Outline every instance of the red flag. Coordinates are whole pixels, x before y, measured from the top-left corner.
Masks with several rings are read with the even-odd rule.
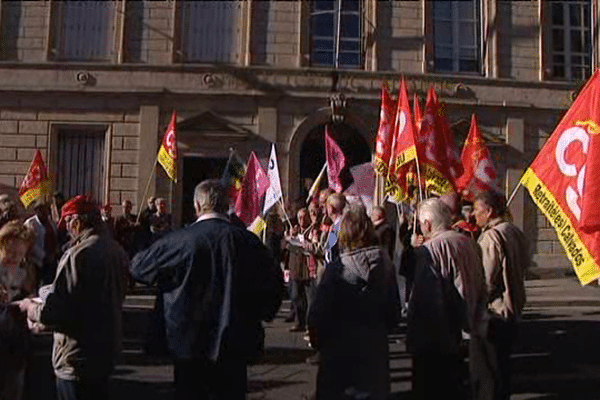
[[[330,126],[326,124],[325,131],[325,143],[327,167],[327,173],[329,185],[330,188],[339,193],[343,191],[342,172],[346,165],[345,155],[337,143],[331,138],[330,131]]]
[[[472,200],[478,192],[490,190],[500,192],[496,182],[497,175],[492,160],[489,150],[486,146],[481,133],[479,129],[476,116],[472,115],[470,130],[464,145],[461,158],[464,171],[460,178],[457,181],[457,187],[459,192],[468,200]]]
[[[408,168],[404,166],[411,161],[417,158],[415,139],[416,129],[410,108],[405,80],[402,78],[400,87],[396,117],[396,123],[394,129],[394,145],[389,167],[388,188],[387,192],[394,197],[397,201],[401,201],[406,198],[407,194],[406,174],[408,173]]]
[[[164,136],[158,155],[158,161],[163,167],[168,176],[174,181],[177,182],[177,162],[178,154],[176,132],[176,122],[177,116],[176,111],[173,111],[171,119]]]
[[[462,173],[462,168],[460,161],[458,150],[452,138],[451,132],[446,121],[443,109],[437,98],[434,90],[430,87],[428,93],[425,111],[417,142],[420,166],[422,165],[421,171],[426,184],[426,188],[434,194],[441,195],[455,190],[455,181]]]
[[[600,72],[596,71],[586,84],[572,105],[538,154],[521,179],[521,183],[527,188],[536,204],[546,216],[554,228],[579,279],[584,284],[596,281],[600,276],[600,212],[597,207],[600,191]]]
[[[378,174],[387,178],[388,172],[388,168],[392,152],[393,138],[393,133],[396,103],[389,95],[387,84],[383,83],[382,88],[381,101],[380,118],[379,127],[376,140],[375,169]]]
[[[262,209],[261,204],[261,200],[269,186],[269,180],[266,173],[261,166],[256,155],[253,151],[249,158],[245,175],[242,183],[242,187],[236,202],[234,211],[247,227],[249,226],[260,213]]]
[[[416,93],[413,96],[413,114],[416,131],[417,135],[421,128],[421,126],[423,118],[423,114],[421,106],[420,101]]]
[[[40,151],[36,150],[35,154],[27,173],[19,189],[19,197],[25,208],[26,208],[35,200],[49,194],[50,192],[50,181],[47,169]]]

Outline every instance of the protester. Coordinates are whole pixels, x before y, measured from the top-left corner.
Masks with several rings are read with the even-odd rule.
[[[371,220],[373,224],[375,229],[375,233],[379,243],[385,251],[387,251],[391,261],[394,257],[395,243],[395,236],[394,232],[391,228],[387,221],[385,209],[380,206],[374,206],[371,215]]]
[[[317,399],[343,399],[350,398],[387,399],[390,391],[389,357],[387,332],[397,321],[398,294],[391,264],[387,253],[378,246],[371,222],[363,206],[351,205],[341,219],[339,244],[341,255],[327,266],[310,311],[311,343],[321,353],[317,380]]]
[[[33,244],[35,233],[29,228],[19,221],[10,221],[0,229],[0,293],[0,302],[10,302],[22,299],[33,293],[35,289],[35,284],[33,275],[35,273],[27,266],[26,255]]]
[[[71,246],[61,258],[51,292],[42,304],[26,299],[20,303],[21,309],[26,312],[30,321],[42,323],[54,332],[54,341],[52,361],[56,379],[56,388],[59,399],[108,399],[108,380],[116,359],[121,352],[121,327],[123,292],[123,265],[128,263],[127,255],[102,226],[99,210],[93,202],[84,196],[77,196],[63,205],[61,215],[72,238]]]
[[[308,237],[310,230],[310,219],[306,208],[301,208],[297,213],[297,218],[298,224],[291,229],[286,236],[287,246],[289,253],[289,269],[290,281],[291,303],[296,320],[296,324],[290,329],[290,332],[304,332],[306,329],[306,318],[308,310],[308,304],[307,293],[310,283],[308,259],[308,255],[303,246],[308,241]]]
[[[20,300],[32,294],[34,290],[34,282],[24,257],[34,241],[34,232],[18,221],[12,221],[5,224],[0,230],[0,361],[0,399],[21,399],[23,395],[29,345],[29,338],[26,321],[19,312],[18,307],[9,305],[8,303]]]
[[[165,199],[161,198],[156,198],[156,205],[157,209],[155,214],[150,215],[149,220],[149,224],[150,230],[152,234],[152,240],[153,242],[163,237],[168,233],[172,231],[172,216],[167,210],[167,204]]]
[[[115,220],[113,216],[112,215],[112,206],[108,203],[107,203],[102,206],[101,211],[101,218],[106,227],[113,238],[116,238],[115,233]]]
[[[281,270],[275,263],[268,250],[253,233],[230,224],[227,216],[228,204],[227,190],[219,180],[208,180],[200,183],[195,189],[194,204],[198,218],[197,222],[159,240],[147,250],[137,254],[133,261],[131,272],[135,279],[147,285],[157,284],[163,295],[168,346],[174,359],[174,366],[176,399],[245,399],[247,382],[246,365],[250,358],[254,358],[263,342],[261,320],[269,320],[274,317],[282,301],[283,281]]]
[[[459,374],[461,361],[459,351],[462,338],[462,330],[466,330],[477,336],[482,332],[485,321],[484,314],[487,296],[484,276],[475,242],[466,236],[451,230],[451,214],[449,208],[439,199],[430,199],[421,203],[418,212],[419,225],[425,240],[424,244],[414,250],[414,278],[408,305],[407,326],[407,349],[413,356],[413,391],[416,399],[465,398],[466,394],[461,387]]]
[[[18,215],[15,203],[8,194],[2,194],[0,197],[0,228],[8,222],[13,220],[18,219]]]
[[[38,276],[37,281],[43,285],[51,283],[53,281],[56,269],[58,252],[59,252],[58,241],[57,228],[51,219],[49,206],[42,200],[37,200],[34,204],[33,209],[35,214],[25,221],[25,225],[35,232],[35,239],[34,244],[29,254],[30,261],[37,267]]]
[[[343,194],[333,193],[327,199],[326,206],[327,214],[332,223],[331,227],[328,234],[325,246],[325,260],[327,264],[339,257],[339,248],[337,244],[342,216],[346,203],[346,199]]]
[[[511,370],[510,359],[518,320],[520,319],[525,302],[525,291],[524,282],[525,272],[531,262],[528,242],[524,234],[518,227],[502,218],[506,211],[505,200],[503,196],[493,192],[484,192],[477,196],[474,205],[474,215],[478,226],[482,228],[478,243],[481,249],[483,266],[489,295],[488,308],[492,316],[490,320],[488,340],[479,347],[471,349],[471,356],[476,360],[475,371],[476,389],[474,399],[508,399],[510,395],[510,380]]]
[[[136,251],[135,234],[139,225],[136,220],[137,219],[136,215],[131,213],[132,209],[132,204],[130,200],[125,200],[122,204],[122,215],[118,217],[115,223],[115,237],[130,257],[132,259]]]

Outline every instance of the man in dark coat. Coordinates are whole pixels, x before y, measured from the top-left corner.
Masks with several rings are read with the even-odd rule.
[[[195,223],[162,238],[145,251],[137,254],[132,263],[131,274],[137,281],[150,285],[157,284],[163,296],[167,343],[174,360],[176,399],[246,399],[247,362],[254,357],[263,340],[261,321],[273,319],[282,301],[283,287],[283,276],[268,250],[253,233],[232,225],[227,218],[228,200],[226,188],[217,179],[201,182],[195,189],[194,203],[198,219]]]

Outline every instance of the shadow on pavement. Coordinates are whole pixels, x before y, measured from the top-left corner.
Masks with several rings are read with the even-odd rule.
[[[271,347],[267,347],[263,355],[258,362],[253,365],[257,365],[267,364],[272,365],[299,364],[305,363],[305,359],[315,354],[315,351],[311,349],[285,348]]]
[[[600,322],[592,321],[550,320],[543,321],[534,320],[527,320],[520,323],[513,359],[512,394],[527,393],[539,393],[540,397],[534,399],[569,399],[588,400],[600,398],[600,340]]]

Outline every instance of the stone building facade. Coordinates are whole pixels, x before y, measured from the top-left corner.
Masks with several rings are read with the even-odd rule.
[[[336,113],[345,116],[338,133],[354,164],[370,159],[378,124],[381,82],[386,80],[395,94],[401,74],[407,79],[409,91],[423,97],[431,84],[438,90],[459,143],[466,133],[471,113],[476,113],[493,154],[506,194],[510,194],[524,171],[572,101],[583,81],[598,65],[598,1],[523,1],[481,0],[454,2],[357,0],[204,2],[162,1],[61,2],[48,1],[0,1],[0,184],[19,187],[36,148],[44,152],[56,188],[70,195],[87,192],[115,207],[127,198],[138,208],[148,183],[150,194],[169,198],[177,221],[184,223],[191,219],[191,190],[200,179],[220,176],[232,147],[244,160],[253,149],[265,161],[272,142],[277,146],[284,195],[295,198],[302,194],[304,178],[314,178],[323,163],[323,128],[332,118],[331,98],[344,94],[346,102]],[[570,268],[555,233],[522,189],[510,206],[515,220],[531,237],[538,267],[562,273]],[[158,146],[173,110],[178,111],[179,180],[174,186],[155,163]]]

